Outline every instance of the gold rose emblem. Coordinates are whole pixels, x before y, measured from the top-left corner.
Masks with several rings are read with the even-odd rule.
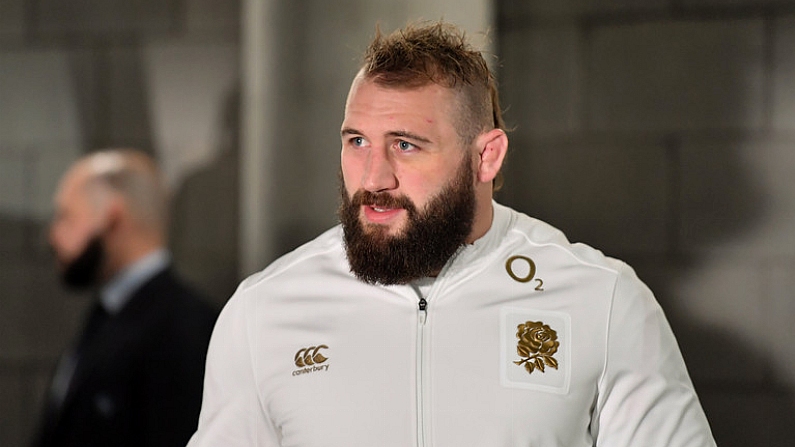
[[[528,321],[519,325],[517,329],[517,336],[518,340],[517,349],[517,353],[523,359],[513,362],[517,365],[523,365],[529,374],[537,369],[544,373],[546,365],[558,370],[558,361],[552,356],[557,352],[559,345],[556,332],[542,322]]]

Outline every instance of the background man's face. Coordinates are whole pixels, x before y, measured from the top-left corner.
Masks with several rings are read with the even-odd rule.
[[[55,198],[55,213],[50,226],[49,237],[49,242],[54,252],[59,269],[63,272],[69,265],[83,254],[92,240],[97,234],[100,228],[100,216],[95,204],[91,203],[85,189],[86,176],[79,169],[68,172],[62,181]]]

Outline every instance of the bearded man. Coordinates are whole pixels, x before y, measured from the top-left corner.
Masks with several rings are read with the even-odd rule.
[[[189,447],[232,446],[304,447],[315,446],[567,446],[715,446],[674,337],[657,302],[628,266],[587,246],[571,243],[551,226],[493,202],[492,196],[508,146],[493,77],[480,53],[470,48],[459,31],[446,24],[410,26],[386,37],[378,35],[369,47],[348,95],[342,127],[340,224],[243,282],[220,316],[209,348],[205,394],[200,423]]]
[[[64,175],[55,198],[55,215],[51,225],[49,238],[63,282],[71,288],[91,290],[96,296],[82,332],[59,362],[48,396],[40,430],[33,445],[37,447],[79,446],[87,447],[128,446],[184,446],[196,427],[200,410],[205,356],[217,312],[198,293],[177,279],[172,269],[169,252],[165,249],[167,218],[167,192],[154,161],[141,151],[116,149],[96,152],[79,159]]]

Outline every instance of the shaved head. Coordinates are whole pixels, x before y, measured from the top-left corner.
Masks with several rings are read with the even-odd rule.
[[[155,161],[146,153],[131,149],[108,149],[89,154],[79,159],[67,172],[62,179],[55,197],[55,213],[50,227],[49,240],[66,283],[77,286],[87,286],[107,279],[117,272],[149,253],[163,247],[166,239],[168,215],[168,195]]]
[[[108,149],[88,154],[75,165],[74,170],[85,176],[85,188],[91,199],[99,206],[112,194],[118,194],[124,198],[128,206],[129,211],[138,224],[151,230],[164,231],[168,217],[168,194],[154,159],[144,152],[132,149]]]

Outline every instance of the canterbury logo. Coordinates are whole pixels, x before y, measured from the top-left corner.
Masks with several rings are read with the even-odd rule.
[[[322,349],[328,349],[328,346],[324,345],[319,345],[300,349],[295,355],[294,361],[296,366],[301,367],[305,367],[323,363],[329,359],[319,352]]]

